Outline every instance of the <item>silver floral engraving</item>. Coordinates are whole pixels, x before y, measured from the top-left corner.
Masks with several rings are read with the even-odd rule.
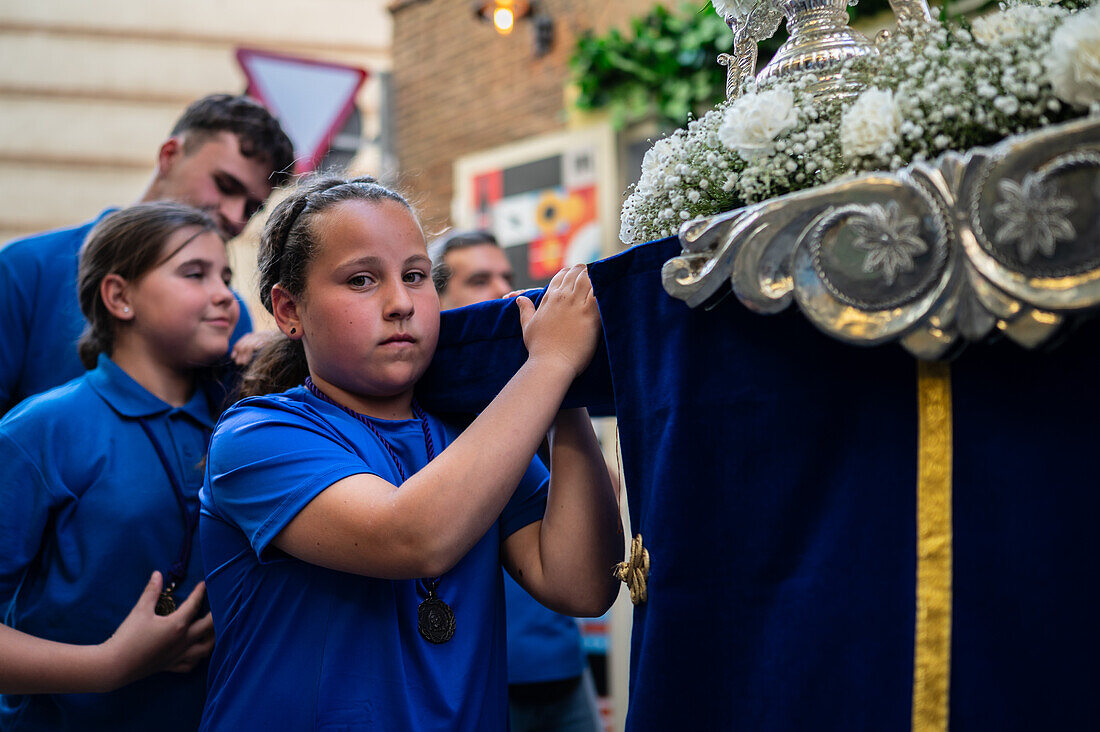
[[[718,301],[727,288],[748,308],[762,314],[778,313],[793,303],[824,333],[851,344],[868,345],[896,342],[921,359],[946,358],[962,343],[1001,334],[1028,348],[1048,342],[1068,320],[1100,313],[1100,157],[1100,117],[1091,117],[1012,137],[991,148],[977,148],[965,153],[948,152],[933,161],[916,162],[893,173],[871,173],[775,198],[712,217],[688,222],[679,230],[682,253],[666,262],[662,271],[664,290],[693,308]]]
[[[919,223],[918,217],[902,215],[897,201],[889,201],[886,205],[872,204],[863,208],[863,213],[850,219],[849,224],[857,234],[853,246],[868,253],[862,264],[862,270],[867,273],[880,272],[886,285],[893,285],[899,272],[911,272],[914,268],[914,257],[926,253],[929,247],[917,234]]]
[[[1077,205],[1072,198],[1057,195],[1057,190],[1039,174],[1031,173],[1024,176],[1022,185],[1011,179],[998,180],[997,188],[1002,200],[994,206],[994,213],[1003,222],[994,235],[994,244],[1003,247],[1015,246],[1020,260],[1025,263],[1029,262],[1037,251],[1049,258],[1054,257],[1058,241],[1072,241],[1077,235],[1073,225],[1067,216],[1075,210]]]

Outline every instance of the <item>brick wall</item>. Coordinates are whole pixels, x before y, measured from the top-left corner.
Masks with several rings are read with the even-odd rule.
[[[532,24],[521,20],[509,36],[499,36],[490,24],[476,20],[471,0],[399,0],[390,5],[393,18],[393,105],[394,145],[399,171],[399,185],[419,207],[429,236],[448,225],[453,187],[453,160],[468,154],[566,128],[565,89],[569,79],[568,61],[578,35],[589,28],[601,32],[615,26],[625,30],[631,17],[644,13],[659,0],[539,0],[538,11],[554,19],[554,45],[547,55],[535,59]]]

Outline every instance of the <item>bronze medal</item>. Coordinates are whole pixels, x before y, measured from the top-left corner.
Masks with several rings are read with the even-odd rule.
[[[159,616],[166,616],[174,612],[177,608],[171,589],[164,589],[158,598],[155,608],[155,614]]]
[[[424,639],[434,644],[441,644],[447,642],[453,637],[456,625],[454,613],[446,603],[430,592],[428,597],[419,605],[418,614],[418,628],[421,635]]]

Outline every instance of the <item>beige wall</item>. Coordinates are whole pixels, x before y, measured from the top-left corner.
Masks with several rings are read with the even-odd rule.
[[[391,17],[383,0],[190,0],[183,2],[143,0],[0,0],[0,245],[19,235],[82,222],[109,205],[124,205],[137,199],[151,174],[156,151],[182,109],[193,100],[213,91],[242,92],[247,83],[233,53],[238,46],[250,47],[359,66],[372,72],[356,100],[363,117],[363,139],[355,167],[375,174],[381,162],[377,143],[382,95],[379,73],[390,71]],[[249,276],[251,252],[235,257],[245,280]],[[239,251],[247,241],[234,244]]]

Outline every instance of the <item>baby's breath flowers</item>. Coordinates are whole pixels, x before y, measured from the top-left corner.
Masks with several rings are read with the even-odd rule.
[[[622,209],[620,236],[625,243],[638,243],[674,234],[684,221],[723,212],[783,194],[827,183],[843,175],[872,170],[896,170],[917,160],[934,158],[944,152],[993,144],[1006,137],[1086,114],[1100,114],[1100,5],[1071,11],[1047,0],[1012,1],[996,13],[974,22],[973,29],[954,23],[906,24],[879,46],[880,54],[848,61],[842,73],[863,83],[865,91],[851,99],[816,101],[809,91],[812,76],[758,84],[750,78],[737,101],[725,102],[655,144],[645,157],[640,180],[632,189]],[[738,3],[715,3],[729,8]]]

